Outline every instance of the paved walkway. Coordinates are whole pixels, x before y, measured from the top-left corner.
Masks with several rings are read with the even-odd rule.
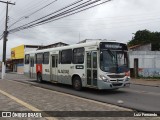
[[[3,110],[12,111],[16,111],[14,110],[21,111],[28,110],[29,108],[29,111],[58,111],[56,112],[65,111],[131,111],[128,109],[124,108],[113,105],[108,104],[82,98],[67,94],[49,90],[29,85],[30,84],[25,84],[14,81],[8,80],[0,80],[0,107],[0,111],[5,111]],[[111,118],[113,117],[106,117],[108,118],[102,117],[98,118],[90,117],[84,118],[80,117],[76,117],[70,118],[72,117],[68,117],[64,118],[58,118],[58,120],[106,120],[106,119],[111,120],[117,120],[117,117]],[[136,118],[132,118],[134,119],[128,117],[123,120],[140,120],[140,119]],[[145,118],[141,119],[141,120],[146,120]]]

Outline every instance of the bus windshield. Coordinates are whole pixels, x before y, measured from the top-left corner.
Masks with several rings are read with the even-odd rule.
[[[117,73],[123,73],[129,71],[128,64],[128,57],[127,52],[123,51],[109,50],[110,49],[106,50],[102,50],[101,53],[100,62],[100,66],[101,70],[106,71],[104,72]]]

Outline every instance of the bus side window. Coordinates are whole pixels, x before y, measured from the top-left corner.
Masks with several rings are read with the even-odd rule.
[[[31,58],[30,61],[30,67],[34,67],[34,58]]]
[[[87,68],[91,68],[91,53],[89,53],[91,52],[87,53]]]
[[[46,52],[45,51],[44,56],[43,64],[49,64],[49,52]]]
[[[52,56],[52,67],[53,69],[56,65],[55,64],[55,56]]]
[[[29,64],[30,55],[28,54],[26,55],[25,56],[25,64]]]
[[[36,63],[38,64],[42,64],[43,62],[43,53],[39,53],[37,54],[36,55]]]
[[[97,68],[97,52],[94,52],[92,53],[93,57],[93,68]]]
[[[61,62],[61,51],[59,51],[59,65]]]
[[[69,50],[62,50],[61,55],[61,64],[71,64],[72,58],[72,49],[67,49]]]
[[[37,59],[36,58],[37,54],[35,54],[34,59],[36,65],[37,63]]]
[[[73,63],[76,64],[83,64],[84,62],[84,48],[75,48],[73,51]]]

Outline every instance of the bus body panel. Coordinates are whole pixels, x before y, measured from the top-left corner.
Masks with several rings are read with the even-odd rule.
[[[50,72],[50,64],[45,65],[44,63],[42,66],[43,67],[42,72],[42,79],[45,81],[51,81]]]
[[[82,84],[82,87],[87,87],[99,89],[114,89],[124,87],[128,85],[129,85],[129,77],[124,74],[126,73],[111,73],[103,71],[102,72],[100,61],[101,55],[100,46],[100,42],[94,42],[92,43],[85,43],[74,45],[48,49],[35,51],[34,52],[26,53],[27,54],[31,54],[35,61],[36,61],[36,57],[35,59],[36,54],[42,53],[49,52],[49,63],[47,64],[37,64],[34,61],[34,67],[32,67],[32,74],[33,72],[32,78],[36,78],[37,77],[37,73],[41,73],[42,74],[42,78],[44,81],[48,81],[60,83],[65,84],[72,85],[72,81],[74,77],[75,76],[79,76],[81,80]],[[71,64],[63,64],[59,62],[60,57],[59,54],[60,51],[70,49],[81,48],[83,47],[84,49],[84,62],[81,64],[73,64],[71,61]],[[30,76],[31,70],[30,64],[25,64],[24,67],[25,72],[24,73],[28,76]],[[102,45],[104,49],[107,46],[111,47],[115,47],[111,45],[106,46]],[[123,76],[121,77],[119,79],[119,76]],[[116,47],[118,48],[119,47],[115,46]]]

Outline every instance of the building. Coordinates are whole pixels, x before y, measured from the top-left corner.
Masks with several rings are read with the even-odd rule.
[[[23,74],[23,73],[24,69],[23,71],[24,61],[24,56],[25,52],[35,50],[39,48],[40,47],[42,46],[34,45],[21,45],[13,48],[11,48],[11,53],[12,67],[12,71],[15,72],[20,73],[18,74]]]
[[[149,44],[140,44],[129,47],[129,50],[132,51],[160,51],[160,43],[155,44],[151,43],[147,43]]]
[[[44,46],[39,47],[38,50],[51,48],[64,46],[67,46],[68,44],[61,42],[57,42],[59,43],[56,43]]]
[[[138,45],[130,47],[129,48],[130,65],[131,75],[133,77],[160,77],[160,53],[159,49],[160,50],[158,46],[154,44],[153,44],[149,43],[151,44]]]
[[[68,45],[68,44],[60,42],[53,44],[44,46],[34,45],[22,45],[15,47],[11,49],[11,57],[12,63],[9,64],[13,65],[11,67],[13,72],[17,72],[19,74],[23,74],[24,72],[24,56],[25,52],[36,50],[38,50],[50,48],[64,46]]]
[[[151,51],[151,43],[147,44],[145,44],[141,45],[143,44],[136,45],[129,47],[129,50],[132,51]]]

